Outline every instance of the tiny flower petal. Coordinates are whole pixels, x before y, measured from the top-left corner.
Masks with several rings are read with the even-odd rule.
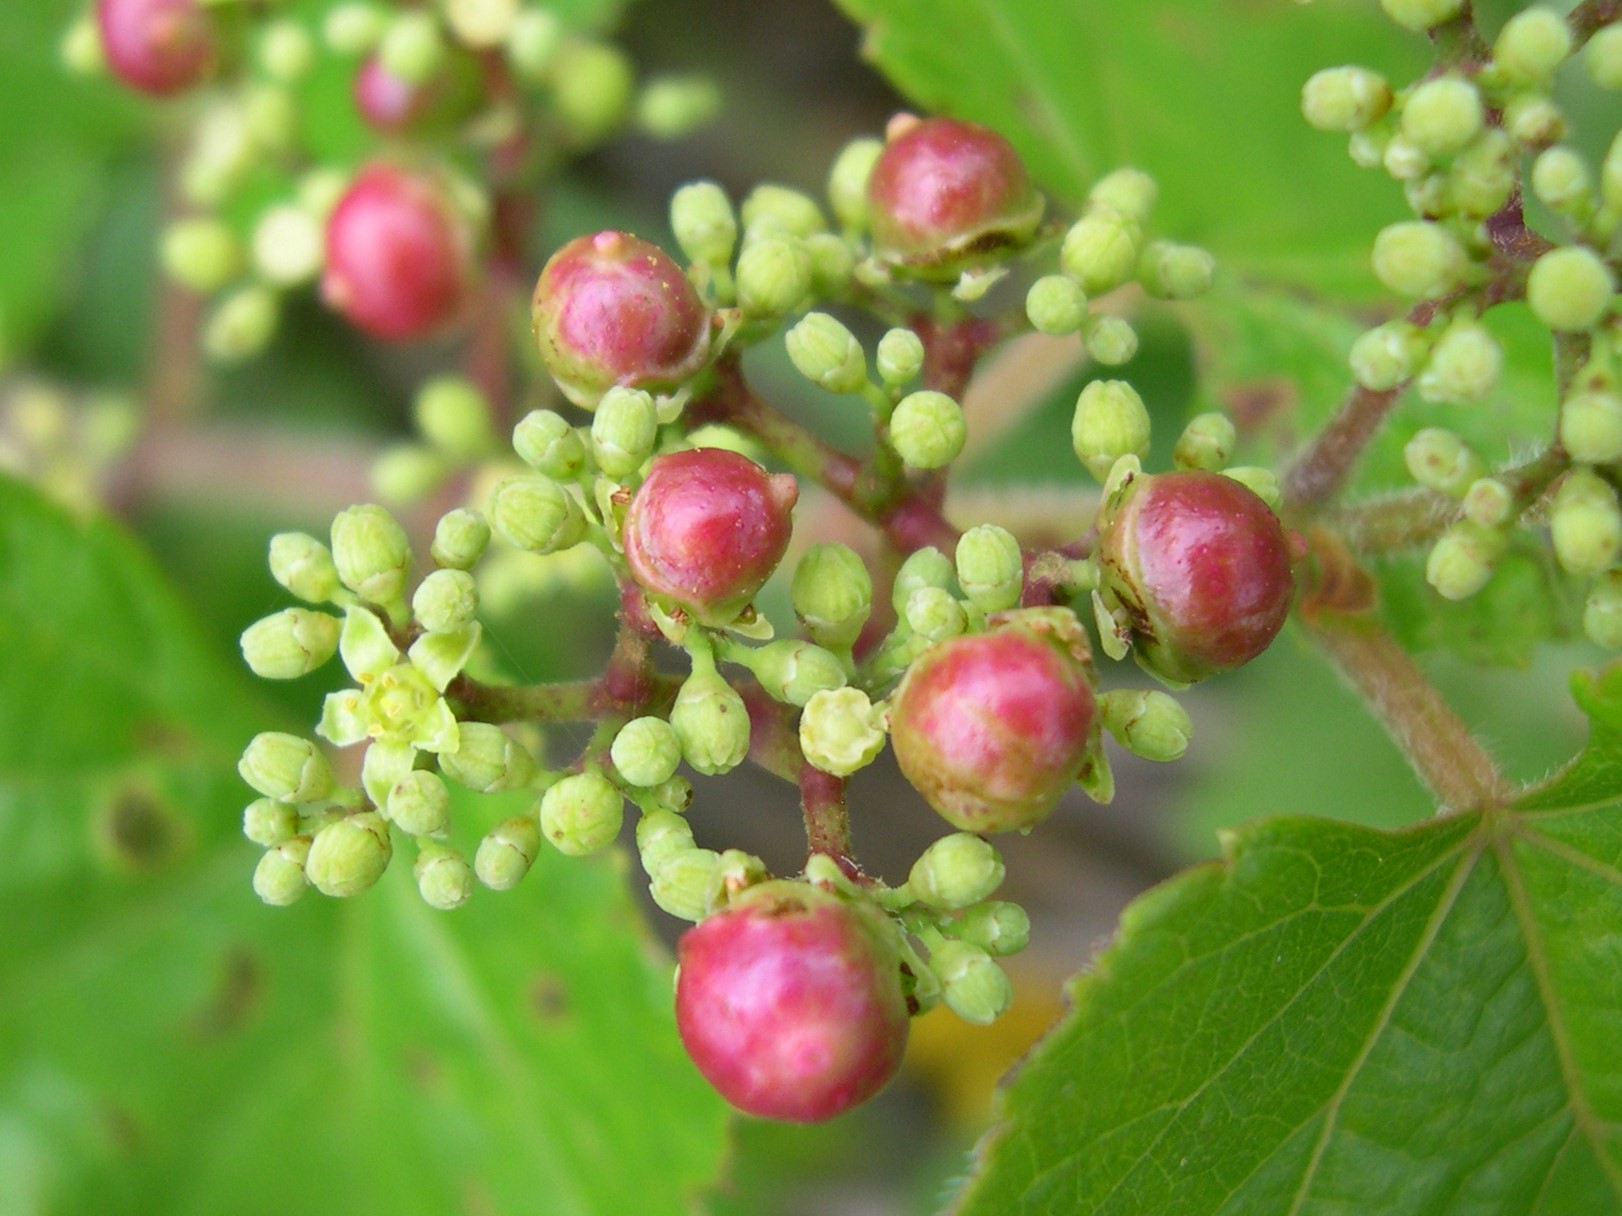
[[[345,747],[360,742],[369,735],[367,716],[362,695],[358,690],[346,689],[328,695],[325,700],[322,716],[315,732],[337,747]]]
[[[426,633],[419,637],[409,650],[410,662],[427,677],[437,691],[442,692],[462,669],[479,643],[482,628],[477,621],[461,629],[439,633]]]
[[[358,682],[367,683],[400,661],[400,652],[391,639],[385,626],[377,616],[365,608],[352,606],[347,609],[339,643],[339,652],[345,666]]]
[[[411,745],[375,741],[367,748],[362,767],[362,785],[374,805],[385,806],[391,789],[413,769],[417,749]]]

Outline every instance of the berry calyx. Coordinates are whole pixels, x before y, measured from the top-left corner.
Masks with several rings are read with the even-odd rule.
[[[978,124],[942,117],[921,120],[904,114],[891,121],[884,149],[873,167],[867,183],[868,218],[876,257],[921,277],[949,279],[988,254],[1025,243],[1035,231],[1045,207],[1015,149],[1000,134]]]
[[[731,1104],[748,1113],[778,1120],[811,1122],[829,1119],[874,1096],[898,1071],[909,1030],[895,933],[876,911],[801,882],[775,881],[754,886],[686,933],[677,945],[676,1020],[683,1045],[701,1073]]]
[[[326,229],[326,269],[321,291],[326,302],[361,329],[380,339],[401,340],[423,336],[448,322],[458,312],[466,296],[470,277],[470,240],[443,193],[427,178],[389,164],[374,164],[363,169],[333,209]]]
[[[197,0],[98,0],[96,7],[97,26],[109,70],[124,83],[141,92],[161,96],[179,93],[200,82],[214,67],[219,49],[212,21]]]
[[[1259,496],[1233,478],[1196,469],[1137,477],[1124,487],[1101,531],[1098,551],[1104,591],[1124,609],[1140,664],[1169,683],[1185,684],[1243,665],[1264,651],[1282,626],[1293,596],[1290,546],[1282,524]]]
[[[1027,828],[1050,814],[1063,792],[1081,773],[1096,736],[1090,655],[1080,625],[1052,614],[1013,613],[986,633],[952,637],[928,650],[911,665],[893,700],[890,741],[903,775],[948,822],[965,831],[985,833]]]
[[[646,591],[690,612],[701,624],[729,624],[760,589],[785,554],[792,528],[792,511],[799,491],[791,474],[770,474],[746,457],[724,449],[703,448],[657,456],[626,512],[623,548],[633,576]]]
[[[707,308],[678,265],[657,246],[627,233],[609,230],[575,239],[554,253],[539,276],[532,299],[532,327],[544,364],[567,397],[587,409],[593,408],[606,390],[617,385],[659,391],[672,388],[698,371],[708,358],[710,319]]]

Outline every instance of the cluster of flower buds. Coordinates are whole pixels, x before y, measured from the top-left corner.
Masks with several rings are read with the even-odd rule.
[[[139,418],[133,401],[112,393],[75,394],[44,380],[22,377],[0,383],[0,471],[33,482],[51,497],[73,512],[88,512],[100,501],[102,485],[113,466],[126,452],[138,434]]]

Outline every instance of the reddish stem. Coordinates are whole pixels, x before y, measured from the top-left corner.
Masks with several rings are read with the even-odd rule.
[[[846,798],[847,779],[826,773],[806,762],[800,767],[799,782],[809,853],[826,855],[834,860],[849,878],[860,878],[860,868],[854,860]]]

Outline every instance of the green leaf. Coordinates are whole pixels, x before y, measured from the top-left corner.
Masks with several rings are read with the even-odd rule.
[[[465,1210],[683,1214],[718,1171],[726,1120],[722,1106],[683,1057],[672,1026],[668,960],[648,939],[616,866],[545,856],[514,893],[479,892],[465,909],[436,914],[415,895],[407,841],[378,890],[342,903],[311,894],[290,910],[263,907],[249,888],[255,853],[236,830],[248,792],[234,773],[235,758],[252,731],[281,724],[258,713],[251,685],[210,651],[144,556],[111,524],[73,522],[12,481],[0,481],[0,924],[0,1212],[371,1214],[439,1216]],[[455,807],[464,846],[525,801],[467,798]]]
[[[1259,821],[1227,837],[1223,859],[1181,875],[1128,907],[1116,942],[1072,986],[1073,1013],[1029,1059],[1004,1095],[1004,1122],[986,1140],[956,1213],[1198,1216],[1262,1212],[1580,1216],[1622,1208],[1622,992],[1622,674],[1616,669],[1580,686],[1594,722],[1589,747],[1569,771],[1510,807],[1446,816],[1396,833],[1303,818]]]
[[[1399,84],[1421,70],[1424,40],[1401,35],[1372,6],[1237,4],[1229,0],[1168,0],[1151,6],[1091,0],[842,0],[841,7],[866,29],[865,53],[919,107],[984,122],[1008,134],[1045,187],[1074,204],[1097,176],[1121,164],[1136,164],[1154,175],[1162,189],[1155,227],[1181,239],[1198,240],[1254,269],[1267,268],[1297,280],[1368,285],[1367,249],[1382,216],[1402,211],[1401,196],[1383,175],[1359,171],[1347,160],[1344,138],[1311,130],[1299,114],[1299,89],[1319,68],[1357,61],[1388,71]]]

